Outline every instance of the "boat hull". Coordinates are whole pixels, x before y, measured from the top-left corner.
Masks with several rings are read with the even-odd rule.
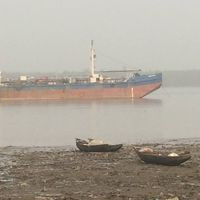
[[[153,84],[139,85],[135,86],[125,87],[95,88],[80,88],[76,89],[64,88],[42,88],[28,89],[12,88],[8,88],[0,89],[0,99],[1,101],[16,100],[57,100],[78,99],[101,99],[122,98],[141,98],[152,92],[157,89],[161,87],[161,83],[151,83]]]
[[[123,145],[121,144],[111,145],[107,144],[93,145],[87,145],[80,142],[76,142],[76,145],[79,150],[85,152],[114,152],[120,149]]]
[[[191,158],[191,156],[189,152],[185,152],[177,156],[173,156],[163,155],[157,152],[140,152],[139,150],[135,149],[136,152],[140,159],[144,162],[148,164],[166,165],[169,166],[177,166],[185,162]]]

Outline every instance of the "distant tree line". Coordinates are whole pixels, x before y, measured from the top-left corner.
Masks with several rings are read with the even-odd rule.
[[[192,70],[188,71],[164,71],[163,74],[163,86],[168,87],[195,87],[200,86],[200,70]]]

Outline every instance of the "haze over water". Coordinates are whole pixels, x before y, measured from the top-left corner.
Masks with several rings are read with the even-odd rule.
[[[97,138],[114,143],[133,143],[158,141],[167,139],[199,137],[198,131],[200,128],[199,118],[200,108],[198,105],[200,101],[200,88],[196,87],[188,88],[162,88],[143,99],[135,100],[97,100],[89,101],[41,102],[0,102],[0,146],[12,145],[35,146],[39,145],[43,146],[56,145],[74,145],[74,138]]]

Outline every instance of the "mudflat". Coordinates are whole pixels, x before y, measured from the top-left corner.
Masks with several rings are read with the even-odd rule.
[[[142,144],[132,145],[126,145],[117,152],[105,153],[83,153],[74,148],[64,147],[0,147],[0,199],[8,199],[15,200],[20,199],[27,200],[31,199],[42,200],[62,200],[66,199],[77,200],[86,200],[94,199],[101,200],[105,199],[128,200],[162,200],[171,199],[177,200],[188,199],[192,200],[200,199],[200,140],[188,142],[175,140],[167,143]],[[149,147],[158,150],[164,151],[166,150],[174,152],[178,150],[183,151],[187,150],[191,152],[192,158],[179,166],[167,166],[147,164],[143,163],[138,157],[134,151],[134,146],[141,147]]]

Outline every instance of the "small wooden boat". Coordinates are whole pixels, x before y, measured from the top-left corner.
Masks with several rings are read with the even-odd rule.
[[[84,140],[80,139],[77,138],[76,141],[76,145],[80,151],[89,152],[113,152],[118,150],[123,146],[122,144],[118,144],[114,145],[102,143],[92,143],[89,141]]]
[[[186,161],[190,159],[191,157],[190,152],[183,152],[176,154],[178,153],[160,152],[148,151],[144,151],[140,148],[135,148],[135,151],[141,160],[148,164],[156,164],[172,166],[177,166]],[[149,149],[148,147],[147,149]]]

